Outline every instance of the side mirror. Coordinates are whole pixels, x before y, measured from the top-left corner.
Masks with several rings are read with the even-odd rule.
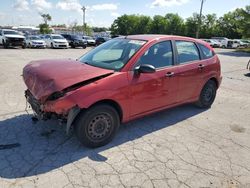
[[[145,73],[152,73],[156,72],[156,70],[154,66],[152,65],[147,64],[143,64],[139,66],[134,69],[134,70],[136,74]]]

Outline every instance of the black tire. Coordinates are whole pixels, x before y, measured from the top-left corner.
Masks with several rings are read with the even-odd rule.
[[[53,43],[51,43],[51,48],[54,49]]]
[[[217,88],[216,84],[213,80],[209,80],[204,86],[200,94],[199,100],[197,101],[196,105],[201,108],[210,108],[214,101],[216,96]]]
[[[81,48],[86,49],[88,47],[85,45]]]
[[[6,50],[8,48],[8,44],[3,40],[2,44],[3,42],[3,46]]]
[[[103,104],[101,105],[96,105],[85,111],[80,113],[74,123],[76,134],[80,142],[87,147],[92,148],[100,147],[105,145],[109,143],[114,137],[120,125],[120,120],[119,116],[117,112],[112,106]]]

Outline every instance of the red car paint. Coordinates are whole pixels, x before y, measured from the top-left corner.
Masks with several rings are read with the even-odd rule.
[[[135,75],[133,71],[136,62],[151,46],[159,42],[167,40],[180,40],[189,41],[202,44],[214,52],[210,45],[202,41],[186,37],[159,35],[135,35],[126,37],[129,39],[135,39],[147,41],[145,45],[139,50],[119,72],[99,68],[80,63],[76,61],[68,60],[56,60],[36,61],[29,64],[24,68],[23,75],[25,83],[31,93],[41,105],[41,110],[45,112],[50,112],[66,116],[73,107],[77,106],[82,109],[86,109],[90,107],[94,104],[100,101],[111,101],[116,104],[120,108],[122,115],[121,122],[126,122],[139,117],[171,107],[186,103],[194,102],[198,100],[202,88],[209,79],[214,79],[219,87],[221,80],[220,64],[217,55],[205,60],[200,60],[181,65],[176,65],[157,70],[156,73]],[[104,75],[104,77],[77,88],[69,90],[64,96],[54,100],[47,100],[52,93],[62,91],[62,90],[80,82],[87,81]],[[170,77],[164,76],[169,72],[174,72],[174,76]],[[200,65],[205,67],[199,68]]]
[[[97,77],[103,75],[114,72],[114,71],[99,68],[91,66],[84,64],[76,63],[76,61],[70,60],[44,60],[40,61],[34,61],[27,65],[23,70],[24,80],[30,91],[36,99],[43,99],[52,93],[63,90],[63,89],[73,85],[77,83]]]

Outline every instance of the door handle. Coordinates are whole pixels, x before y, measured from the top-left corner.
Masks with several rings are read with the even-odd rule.
[[[165,76],[168,77],[172,77],[174,74],[174,72],[167,72]]]
[[[200,64],[199,63],[198,67],[201,71],[205,66],[206,65]]]

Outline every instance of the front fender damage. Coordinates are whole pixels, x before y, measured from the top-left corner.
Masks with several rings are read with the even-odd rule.
[[[68,114],[67,118],[66,133],[68,135],[70,128],[75,119],[80,112],[81,110],[78,106],[74,106],[76,107],[71,108]]]

